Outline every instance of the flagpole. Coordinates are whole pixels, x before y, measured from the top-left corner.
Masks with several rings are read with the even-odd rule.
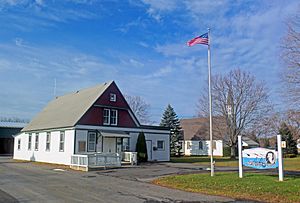
[[[211,62],[210,47],[211,41],[210,32],[210,28],[208,28],[208,79],[209,97],[209,113],[210,131],[210,151],[211,169],[211,176],[214,176],[214,169],[213,152],[213,145],[212,128],[212,103],[211,86]]]

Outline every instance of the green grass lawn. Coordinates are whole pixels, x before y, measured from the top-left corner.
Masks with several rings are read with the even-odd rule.
[[[206,166],[210,166],[210,157],[193,156],[189,157],[188,156],[184,157],[173,157],[171,158],[171,162],[178,163],[192,163],[201,165]],[[287,170],[300,171],[300,156],[299,156],[295,158],[284,158],[284,169]],[[238,167],[238,160],[233,160],[228,157],[214,157],[214,158],[216,165],[216,166],[223,167]]]
[[[278,181],[278,176],[250,173],[245,174],[245,177],[241,179],[238,177],[238,173],[229,173],[217,173],[214,177],[210,177],[210,174],[196,174],[172,176],[161,178],[152,182],[162,186],[193,192],[196,192],[205,194],[225,196],[240,199],[248,199],[269,202],[280,202],[293,203],[300,202],[300,178],[294,177],[293,176],[285,177],[285,181],[281,182]]]

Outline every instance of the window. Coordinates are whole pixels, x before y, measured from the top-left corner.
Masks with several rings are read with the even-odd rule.
[[[157,150],[164,150],[164,141],[160,140],[158,140],[157,143]]]
[[[88,132],[88,149],[89,153],[91,150],[92,152],[96,151],[96,133],[94,132]]]
[[[117,110],[111,110],[110,123],[112,125],[117,125]]]
[[[199,150],[203,150],[203,142],[201,141],[199,141]]]
[[[86,141],[78,141],[78,145],[79,147],[78,152],[86,152]]]
[[[191,149],[191,142],[187,142],[187,149]]]
[[[62,152],[64,151],[64,145],[65,137],[65,133],[66,132],[62,131],[60,133],[60,140],[59,147],[59,151]]]
[[[18,139],[18,150],[22,149],[21,148],[21,139]]]
[[[104,109],[103,118],[103,124],[105,125],[109,125],[110,123],[110,110],[108,109]]]
[[[35,138],[35,150],[38,151],[39,143],[39,133],[36,133]]]
[[[50,135],[51,135],[50,132],[47,132],[46,137],[46,151],[50,151],[50,138],[51,140]]]
[[[118,111],[114,109],[104,109],[103,116],[103,124],[106,125],[117,125],[118,121]]]
[[[28,135],[28,150],[31,150],[32,142],[32,135],[30,132]]]
[[[110,95],[110,101],[115,102],[116,102],[116,94],[112,93]]]

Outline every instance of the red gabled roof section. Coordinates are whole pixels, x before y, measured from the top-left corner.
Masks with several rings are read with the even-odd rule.
[[[106,108],[113,109],[117,109],[118,111],[118,125],[112,127],[139,127],[140,125],[139,121],[138,121],[124,97],[114,81],[113,81],[100,96],[96,101],[81,118],[78,122],[77,124],[86,125],[93,125],[102,126],[103,124],[103,109]],[[111,101],[110,100],[110,94],[115,94],[116,96],[116,100],[115,102]]]

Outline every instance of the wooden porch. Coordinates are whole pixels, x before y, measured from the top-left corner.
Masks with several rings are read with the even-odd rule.
[[[121,152],[120,154],[118,153],[105,153],[83,154],[75,154],[71,156],[71,163],[70,168],[77,170],[87,171],[95,169],[117,168],[122,167],[122,165],[136,165],[137,163],[137,153],[135,152]]]

